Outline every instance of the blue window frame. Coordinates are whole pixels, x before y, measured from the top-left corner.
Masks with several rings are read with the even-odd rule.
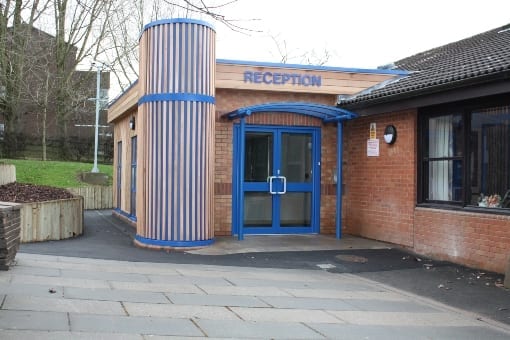
[[[136,185],[137,177],[136,175],[137,171],[137,137],[135,136],[131,138],[131,174],[130,197],[130,214],[132,218],[136,217],[136,193],[137,189]]]
[[[117,209],[121,210],[121,196],[122,192],[121,188],[122,184],[122,154],[122,140],[117,143],[117,177],[117,184],[116,182],[117,188]]]

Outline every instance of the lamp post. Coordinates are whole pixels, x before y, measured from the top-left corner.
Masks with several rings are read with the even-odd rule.
[[[97,163],[98,145],[98,137],[99,119],[99,115],[101,103],[100,93],[101,71],[104,66],[100,63],[93,63],[94,66],[96,66],[97,73],[96,96],[95,100],[96,104],[95,115],[95,134],[94,157],[94,163],[93,167],[91,171],[93,173],[98,173],[99,171]]]

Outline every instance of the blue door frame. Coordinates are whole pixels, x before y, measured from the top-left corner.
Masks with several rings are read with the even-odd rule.
[[[258,125],[244,125],[242,120],[241,124],[234,125],[233,175],[233,201],[232,218],[233,234],[239,235],[246,234],[296,234],[319,233],[320,209],[320,153],[321,147],[320,128]],[[281,166],[282,134],[299,134],[311,136],[311,182],[284,182],[279,170]],[[272,174],[273,178],[265,181],[244,181],[245,142],[246,134],[251,132],[272,134],[273,138],[272,153]],[[280,225],[282,196],[289,193],[310,193],[311,201],[309,225],[288,224],[284,226]],[[271,225],[260,226],[254,225],[244,226],[245,202],[245,193],[268,193],[271,191],[276,194],[271,195],[272,200]]]

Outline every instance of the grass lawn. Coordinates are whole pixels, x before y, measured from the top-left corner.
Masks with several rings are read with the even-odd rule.
[[[32,184],[66,188],[87,186],[87,184],[79,181],[79,174],[82,172],[90,172],[93,166],[93,163],[64,162],[54,161],[20,160],[8,159],[0,159],[0,163],[13,164],[16,168],[16,181],[20,183],[28,183]],[[98,164],[100,172],[107,174],[111,182],[113,166]]]

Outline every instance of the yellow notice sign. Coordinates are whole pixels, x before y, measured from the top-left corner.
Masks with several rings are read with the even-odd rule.
[[[376,139],[376,123],[370,123],[370,139]]]

